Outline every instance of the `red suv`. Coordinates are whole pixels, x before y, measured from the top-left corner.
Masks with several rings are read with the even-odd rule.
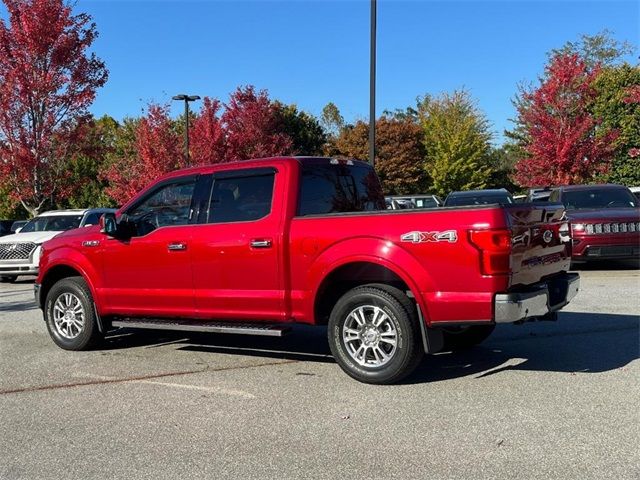
[[[572,261],[579,262],[601,259],[640,259],[640,210],[637,199],[626,186],[611,184],[600,184],[598,185],[573,185],[557,187],[551,193],[549,201],[563,203],[572,226],[573,238],[573,248]]]

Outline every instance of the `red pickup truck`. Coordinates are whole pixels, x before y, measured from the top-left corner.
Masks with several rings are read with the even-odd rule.
[[[568,272],[571,255],[571,237],[561,204],[488,205],[424,210],[386,210],[384,197],[375,171],[366,163],[322,158],[274,158],[187,169],[166,175],[140,193],[115,214],[104,214],[100,226],[68,231],[44,244],[35,293],[53,341],[65,350],[89,349],[110,329],[120,327],[274,335],[281,336],[294,324],[327,325],[329,345],[336,361],[350,376],[368,383],[394,383],[411,373],[425,353],[465,347],[484,341],[497,324],[551,317],[578,292],[579,275]]]

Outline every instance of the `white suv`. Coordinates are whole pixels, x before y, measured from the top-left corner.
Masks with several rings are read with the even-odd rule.
[[[40,257],[41,245],[63,231],[86,226],[97,225],[102,214],[109,212],[115,212],[115,209],[99,208],[95,209],[62,210],[45,212],[32,219],[17,233],[0,238],[0,282],[14,282],[19,275],[37,275]]]

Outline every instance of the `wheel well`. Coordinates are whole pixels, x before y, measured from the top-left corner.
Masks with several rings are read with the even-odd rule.
[[[408,285],[393,271],[385,267],[378,264],[367,262],[354,262],[339,267],[333,271],[324,279],[317,292],[314,304],[314,309],[315,319],[317,324],[327,324],[331,311],[338,300],[348,291],[358,286],[373,283],[378,283],[390,285],[404,292],[410,291]]]
[[[44,303],[45,305],[47,295],[52,286],[60,280],[69,277],[82,276],[78,271],[71,267],[64,265],[58,265],[49,270],[42,281],[40,293],[40,308],[44,308]]]

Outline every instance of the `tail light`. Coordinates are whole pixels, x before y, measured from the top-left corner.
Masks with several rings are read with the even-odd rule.
[[[498,230],[473,230],[469,231],[469,237],[471,244],[477,248],[480,252],[481,258],[481,270],[484,275],[506,274],[510,273],[510,256],[512,248],[512,238],[511,231],[507,229],[500,229]]]

